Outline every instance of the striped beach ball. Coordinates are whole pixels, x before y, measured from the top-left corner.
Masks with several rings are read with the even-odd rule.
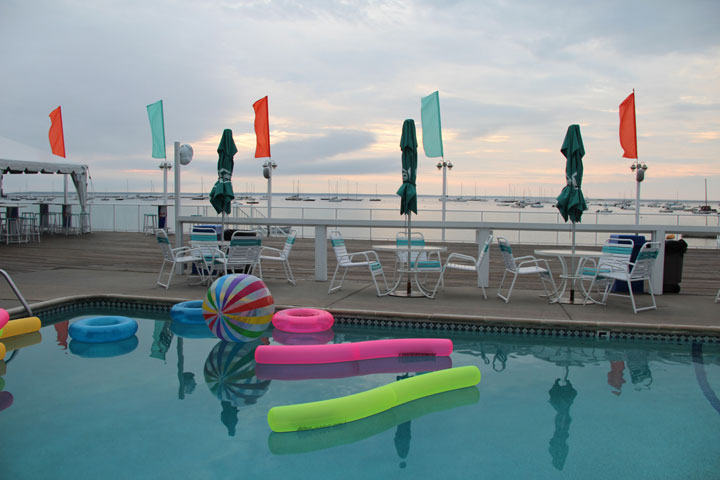
[[[258,337],[266,330],[270,323],[275,309],[273,297],[264,282],[255,276],[243,274],[234,274],[221,277],[214,281],[208,290],[202,306],[203,316],[209,328],[218,339],[233,342],[245,342]]]

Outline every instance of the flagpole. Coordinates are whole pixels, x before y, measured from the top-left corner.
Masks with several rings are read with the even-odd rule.
[[[446,163],[443,155],[442,159],[443,169],[443,189],[442,193],[443,197],[442,206],[442,220],[443,224],[442,235],[442,240],[444,243],[445,239],[445,227],[444,229],[446,218],[446,212],[447,190],[447,168]]]
[[[636,159],[636,163],[638,170],[637,175],[639,175],[639,170],[640,166],[637,151],[637,142],[636,113],[635,104],[636,100],[634,87],[633,90],[633,115],[634,123],[633,121],[634,133],[635,147]],[[636,196],[635,217],[635,221],[636,225],[639,225],[640,197],[640,184],[642,180],[637,176],[636,177]]]

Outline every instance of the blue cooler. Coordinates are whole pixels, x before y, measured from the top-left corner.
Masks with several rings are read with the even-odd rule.
[[[610,240],[612,243],[612,239],[628,239],[633,241],[633,248],[630,260],[631,262],[635,261],[642,246],[646,241],[645,236],[639,235],[617,234],[610,234]],[[623,293],[628,293],[627,282],[620,282],[616,281],[613,286],[611,291],[614,293],[616,292]],[[633,293],[644,293],[644,281],[636,281],[632,283],[632,289]]]
[[[192,231],[196,231],[196,229],[201,229],[205,231],[208,229],[214,230],[216,233],[218,241],[222,241],[222,225],[214,224],[210,225],[195,225],[192,227]]]

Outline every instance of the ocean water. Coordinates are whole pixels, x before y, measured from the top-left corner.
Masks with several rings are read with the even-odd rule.
[[[338,202],[324,201],[325,195],[306,195],[311,201],[291,201],[288,194],[275,194],[272,203],[272,216],[276,218],[337,219],[395,220],[401,218],[399,211],[399,197],[395,195],[370,196],[366,195],[348,196],[349,200]],[[89,203],[93,231],[143,231],[144,214],[157,214],[161,201],[156,194],[127,195],[122,193],[92,194]],[[554,199],[546,199],[537,207],[513,208],[510,203],[500,202],[491,197],[483,201],[447,201],[446,206],[446,221],[455,221],[545,223],[564,223],[557,209],[553,207]],[[719,215],[700,215],[686,212],[660,213],[661,205],[641,206],[640,223],[668,225],[670,232],[673,225],[718,226],[720,221]],[[634,209],[623,209],[613,206],[613,201],[590,203],[581,221],[586,224],[634,224]],[[508,231],[495,233],[507,237],[511,242],[542,244],[571,244],[570,235],[565,233]],[[267,217],[267,202],[259,195],[250,200],[238,194],[233,207],[233,216]],[[442,203],[438,196],[420,196],[418,200],[418,215],[413,215],[413,220],[442,221]],[[207,199],[194,199],[189,195],[181,200],[181,215],[218,216]],[[395,238],[395,229],[344,229],[343,234],[348,238],[390,240]],[[600,245],[607,238],[607,234],[579,233],[576,240],[578,245]],[[446,230],[446,238],[450,241],[474,242],[474,232]],[[717,238],[685,238],[691,247],[714,248],[719,246]],[[63,197],[55,194],[50,202],[50,211],[60,211]],[[441,240],[441,231],[432,229],[423,232],[428,241]],[[38,211],[37,203],[20,200],[21,211]],[[174,199],[169,199],[168,219],[170,226],[174,224]],[[312,237],[315,229],[305,227],[298,232],[301,237]],[[74,214],[79,212],[76,198],[70,196]],[[684,202],[688,208],[698,205]],[[612,213],[601,213],[607,207]],[[369,201],[377,197],[381,201]],[[38,193],[39,199],[46,196]]]

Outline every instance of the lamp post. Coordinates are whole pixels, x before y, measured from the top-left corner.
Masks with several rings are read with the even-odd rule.
[[[191,146],[187,144],[180,144],[180,142],[174,142],[174,165],[175,169],[174,182],[174,192],[175,196],[174,200],[175,214],[175,239],[176,247],[183,247],[183,234],[181,225],[179,219],[181,215],[181,166],[186,166],[191,162],[193,155],[193,150]],[[183,270],[182,265],[178,265],[180,274]]]
[[[159,167],[163,172],[163,199],[162,204],[167,206],[168,200],[168,191],[167,186],[168,172],[172,167],[171,163],[165,159],[160,163]]]
[[[271,219],[272,199],[272,171],[277,168],[277,164],[269,158],[263,163],[263,175],[268,181],[268,194],[267,207],[268,205],[267,217]],[[270,233],[268,230],[268,235]]]
[[[648,168],[644,161],[642,164],[636,159],[634,163],[630,167],[631,171],[636,174],[636,196],[635,217],[635,221],[636,225],[639,225],[639,219],[640,197],[640,185],[644,178],[645,172]]]
[[[443,159],[442,161],[437,163],[436,166],[438,169],[443,171],[443,179],[442,202],[442,222],[444,223],[446,219],[446,211],[447,189],[447,170],[453,168],[453,164],[451,162],[447,162]],[[445,241],[445,230],[443,227],[442,232],[442,241]]]

